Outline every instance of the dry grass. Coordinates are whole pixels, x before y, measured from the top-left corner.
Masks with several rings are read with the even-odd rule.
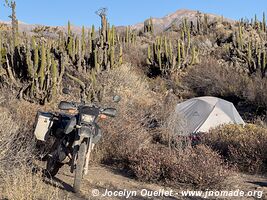
[[[9,171],[5,170],[0,172],[2,178],[1,189],[1,193],[0,198],[6,198],[12,200],[26,200],[31,199],[35,200],[40,199],[49,200],[56,199],[60,199],[59,194],[59,189],[44,183],[43,180],[42,173],[38,172],[37,174],[33,174],[31,168],[22,163],[21,165],[18,165]]]
[[[244,172],[255,173],[265,173],[267,168],[267,132],[266,128],[250,124],[249,124],[244,127],[237,125],[228,125],[219,127],[210,131],[204,138],[204,143],[220,153],[224,158],[232,164],[236,165],[238,169]]]
[[[57,188],[49,186],[43,182],[43,178],[41,172],[34,174],[32,173],[34,159],[33,152],[35,144],[35,140],[33,138],[32,129],[33,121],[35,114],[33,115],[32,107],[26,106],[21,102],[14,99],[9,99],[9,110],[6,108],[0,107],[0,162],[0,199],[4,198],[12,200],[41,199],[59,199]]]

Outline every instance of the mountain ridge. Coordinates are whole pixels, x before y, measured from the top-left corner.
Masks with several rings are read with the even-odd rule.
[[[197,18],[197,15],[203,15],[205,14],[212,20],[221,16],[215,14],[205,13],[200,12],[195,10],[181,9],[180,9],[176,11],[168,14],[162,17],[151,17],[156,32],[164,31],[173,25],[179,26],[182,22],[185,17],[188,21],[192,21],[195,22]],[[55,28],[64,32],[67,32],[67,25],[65,26],[53,26],[38,24],[30,24],[20,21],[19,22],[19,31],[22,32],[33,32],[34,29],[40,27],[46,27]],[[138,31],[143,29],[144,23],[145,22],[140,22],[132,25],[128,25],[133,29],[134,29]],[[71,26],[73,33],[80,35],[83,29],[79,26],[73,25]],[[11,26],[11,21],[1,21],[0,19],[0,24],[5,24],[9,26]],[[234,20],[226,18],[223,19],[230,22],[233,22]],[[127,26],[118,25],[120,26],[115,26],[120,29]],[[84,29],[88,30],[91,28],[87,27]],[[149,19],[149,18],[145,20],[145,21]]]

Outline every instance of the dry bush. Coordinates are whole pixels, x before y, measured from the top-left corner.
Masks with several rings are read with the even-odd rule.
[[[153,98],[146,80],[144,76],[140,75],[132,66],[127,65],[123,65],[103,74],[100,78],[105,84],[105,93],[102,101],[102,105],[107,106],[116,107],[118,111],[117,116],[113,119],[109,119],[104,122],[100,122],[103,132],[103,136],[99,144],[95,150],[94,159],[96,162],[113,163],[127,169],[129,156],[134,152],[150,143],[151,138],[144,124],[145,116],[149,107],[155,104],[155,98]],[[117,104],[113,104],[111,101],[111,97],[115,94],[121,95],[122,100]]]
[[[11,109],[11,111],[6,108],[0,107],[0,161],[0,199],[5,198],[13,200],[30,199],[58,199],[58,193],[57,188],[47,186],[42,180],[41,173],[35,174],[32,173],[34,159],[33,152],[35,144],[35,140],[33,139],[32,124],[33,126],[32,116],[27,116],[27,114],[32,112],[30,107],[19,105],[19,103],[23,104],[24,103],[15,100],[9,99],[11,101],[5,103],[9,103],[13,105],[6,106]]]
[[[191,143],[189,139],[189,133],[187,129],[187,123],[184,117],[180,113],[176,113],[174,110],[177,103],[176,98],[170,98],[170,99],[164,102],[163,106],[159,109],[158,108],[157,119],[160,123],[160,126],[152,130],[153,142],[163,144],[175,149],[178,150],[184,149],[186,147],[190,146]]]
[[[232,164],[236,165],[238,169],[244,172],[255,173],[266,172],[267,166],[267,129],[265,128],[250,124],[249,124],[244,127],[237,125],[227,125],[223,126],[213,129],[203,138],[203,142],[210,147],[215,150],[219,151],[222,156],[228,161]]]
[[[40,199],[49,200],[56,199],[60,199],[59,194],[59,189],[56,187],[51,186],[53,185],[45,184],[43,181],[42,173],[38,172],[37,174],[33,174],[31,168],[25,165],[25,163],[21,163],[20,165],[17,165],[12,168],[8,170],[1,170],[0,173],[1,179],[0,186],[1,190],[0,199],[5,198],[11,200],[26,200],[31,199],[35,200]]]
[[[201,63],[197,66],[190,68],[187,73],[183,78],[185,85],[194,91],[198,95],[208,95],[222,97],[227,98],[237,104],[240,100],[244,100],[248,103],[253,104],[256,108],[260,106],[266,109],[267,105],[267,95],[265,91],[267,87],[267,79],[261,77],[258,73],[252,76],[248,76],[248,74],[238,66],[228,66],[225,64],[219,64],[218,61],[211,58],[207,58]]]
[[[199,95],[223,96],[239,96],[239,97],[243,96],[243,90],[244,92],[248,83],[248,76],[236,70],[235,68],[226,66],[222,66],[215,60],[211,58],[207,58],[197,66],[195,66],[189,69],[187,75],[184,76],[183,81],[185,81],[185,84]]]
[[[147,56],[146,50],[147,48],[142,47],[141,48],[139,44],[138,46],[129,46],[129,48],[124,49],[124,58],[125,62],[131,63],[131,64],[140,68],[143,68],[145,70],[144,66],[146,66],[146,54]]]
[[[130,167],[136,177],[140,180],[155,182],[161,182],[166,183],[170,185],[178,185],[182,183],[189,184],[197,188],[218,188],[229,174],[228,168],[218,154],[207,147],[203,145],[200,145],[195,148],[188,147],[182,151],[171,151],[169,148],[156,146],[151,146],[147,148],[142,149],[135,154],[132,155],[130,162]]]
[[[265,92],[267,87],[267,78],[261,78],[261,76],[259,75],[255,75],[250,79],[246,89],[245,92],[245,96],[249,101],[253,102],[258,106],[264,107],[266,111],[267,103],[267,93]]]
[[[129,64],[125,64],[108,72],[102,74],[99,78],[100,82],[105,84],[104,88],[105,92],[103,100],[103,103],[110,103],[110,98],[112,95],[117,94],[121,96],[124,103],[131,104],[136,103],[145,106],[151,105],[155,102],[155,98],[149,89],[149,85],[144,75]]]

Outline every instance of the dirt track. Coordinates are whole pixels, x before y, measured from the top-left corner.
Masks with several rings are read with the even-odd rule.
[[[54,181],[59,188],[62,199],[75,200],[87,200],[110,199],[114,200],[127,199],[140,200],[145,199],[214,199],[259,199],[255,193],[255,198],[251,197],[242,197],[220,198],[210,197],[206,198],[196,197],[182,197],[180,193],[183,190],[191,189],[183,185],[179,188],[173,188],[152,184],[139,182],[133,179],[127,177],[110,168],[102,166],[98,166],[96,167],[91,167],[89,173],[85,177],[81,190],[81,194],[76,194],[72,192],[73,175],[69,172],[67,167],[61,169],[59,173],[56,177]],[[236,190],[238,189],[246,192],[251,190],[252,191],[263,191],[262,199],[267,199],[267,177],[254,176],[241,174],[236,174],[226,181],[225,191]],[[161,196],[160,192],[158,197],[149,198],[148,196],[145,196],[146,192],[149,191],[169,192],[169,191],[173,190],[172,196],[166,197]],[[121,191],[122,196],[115,196],[113,191]],[[112,195],[110,196],[104,196],[107,189]],[[127,193],[129,197],[127,198]],[[140,193],[143,192],[143,195]]]

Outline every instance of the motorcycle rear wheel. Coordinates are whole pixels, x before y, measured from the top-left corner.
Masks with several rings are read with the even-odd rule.
[[[48,175],[52,177],[53,177],[57,174],[59,170],[63,165],[63,164],[58,162],[56,156],[57,155],[51,155],[53,156],[48,156],[46,167],[46,171],[47,175]]]
[[[53,177],[57,174],[59,170],[63,165],[63,164],[59,162],[59,158],[57,150],[59,145],[61,141],[60,140],[56,140],[53,145],[51,149],[51,153],[47,155],[46,170],[46,175],[52,177]]]
[[[75,171],[74,184],[73,186],[74,192],[79,192],[83,176],[84,167],[86,155],[87,149],[87,142],[85,141],[83,141],[80,146],[79,149],[77,157],[77,162]]]

